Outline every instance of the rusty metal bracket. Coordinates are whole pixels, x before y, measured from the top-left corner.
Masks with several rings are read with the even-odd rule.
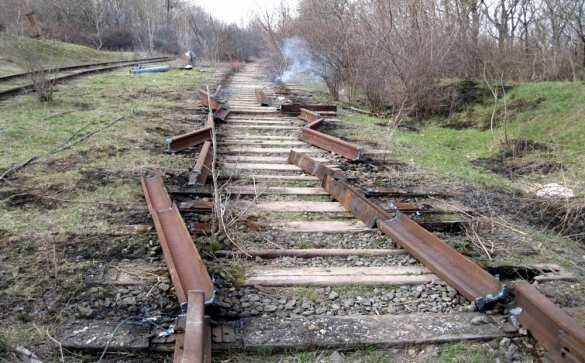
[[[547,355],[550,360],[554,362],[568,362],[572,363],[581,362],[585,362],[585,329],[580,325],[565,312],[546,297],[533,286],[526,282],[516,282],[513,287],[517,303],[521,307],[522,311],[519,316],[519,321],[537,340],[547,351]]]
[[[192,131],[181,135],[175,136],[166,140],[167,148],[169,152],[176,153],[205,142],[211,140],[212,134],[212,127],[207,126],[203,128]]]
[[[191,173],[188,185],[204,185],[206,182],[210,172],[213,155],[213,149],[211,141],[206,141],[203,146],[198,157],[195,165]]]
[[[342,156],[350,160],[356,161],[362,159],[363,155],[363,150],[359,147],[351,143],[318,131],[316,130],[324,121],[323,117],[306,126],[302,131],[302,140],[310,144]]]
[[[507,300],[507,291],[500,281],[469,259],[458,252],[444,241],[422,227],[405,215],[398,213],[395,218],[381,222],[379,226],[380,230],[389,236],[442,279],[468,299],[476,304],[478,310],[486,310],[492,307],[495,302]]]
[[[333,169],[328,167],[324,164],[316,161],[307,155],[307,154],[291,150],[288,157],[288,163],[291,164],[296,165],[308,174],[316,176],[321,182],[322,186],[326,175],[338,175],[339,171]]]
[[[218,110],[214,112],[213,116],[214,120],[216,120],[224,122],[227,118],[231,112],[231,111],[222,106],[218,109]]]
[[[380,206],[367,199],[364,195],[353,188],[344,181],[336,179],[329,174],[324,180],[324,188],[332,197],[340,202],[349,211],[356,216],[370,228],[375,227],[379,221],[390,219],[393,215],[385,210]]]
[[[316,121],[322,118],[322,117],[318,112],[304,108],[300,108],[300,114],[298,118],[308,123],[311,123]]]
[[[208,95],[207,91],[200,89],[199,92],[199,99],[202,105],[206,107],[207,108],[211,107],[212,111],[214,112],[220,109],[221,105],[213,96]]]
[[[142,177],[141,181],[142,187],[149,211],[153,220],[159,239],[163,253],[179,301],[184,307],[188,300],[187,293],[192,290],[203,291],[207,302],[211,302],[214,297],[214,285],[189,233],[176,205],[171,200],[164,186],[163,178],[159,175],[150,178]]]

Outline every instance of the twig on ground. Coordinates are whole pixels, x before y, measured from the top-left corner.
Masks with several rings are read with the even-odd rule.
[[[225,208],[223,208],[218,183],[218,173],[216,165],[217,151],[217,144],[215,128],[215,123],[213,123],[212,138],[212,163],[211,168],[213,188],[214,203],[215,217],[212,221],[212,230],[217,226],[218,231],[223,232],[229,241],[241,251],[244,255],[249,256],[249,254],[246,249],[233,239],[228,232],[224,219]],[[208,97],[208,117],[213,117],[213,112],[211,108],[211,99],[209,86],[206,86]]]
[[[60,363],[64,363],[65,362],[63,349],[62,344],[62,343],[53,337],[49,334],[48,330],[47,330],[43,333],[39,327],[34,323],[33,322],[33,326],[41,336],[46,336],[53,343],[58,347],[60,355],[60,360],[59,358]]]
[[[0,175],[0,181],[4,180],[8,177],[30,165],[35,163],[42,159],[56,154],[57,153],[67,150],[80,143],[88,139],[92,136],[115,125],[117,123],[126,118],[129,115],[124,115],[108,123],[102,127],[85,134],[79,136],[90,124],[90,122],[75,132],[66,140],[54,149],[50,150],[44,155],[36,155],[21,163],[11,166]]]

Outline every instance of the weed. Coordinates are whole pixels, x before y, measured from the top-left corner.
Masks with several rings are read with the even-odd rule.
[[[288,289],[289,295],[294,298],[300,300],[307,300],[311,302],[316,303],[324,300],[324,296],[317,288],[309,287],[296,287]]]
[[[246,279],[246,271],[244,266],[236,261],[231,261],[233,262],[228,263],[221,273],[225,279],[227,283],[233,287],[238,288],[242,287],[245,283]]]
[[[343,295],[347,295],[355,297],[360,296],[364,296],[368,294],[372,291],[370,287],[357,285],[349,285],[347,286],[343,286],[337,287],[334,289],[338,294]]]
[[[474,344],[455,343],[457,344],[447,344],[440,347],[440,361],[447,363],[477,363],[492,362],[496,360],[497,356],[496,352],[486,347]]]
[[[217,235],[214,234],[205,240],[202,251],[205,254],[209,256],[213,256],[215,255],[217,251],[221,250],[223,248],[222,244]]]
[[[296,242],[296,246],[294,246],[298,249],[307,249],[312,248],[314,247],[314,243],[308,240],[301,240]]]

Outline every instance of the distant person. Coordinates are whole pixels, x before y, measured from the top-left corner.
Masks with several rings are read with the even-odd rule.
[[[193,67],[194,62],[195,58],[193,52],[189,51],[185,54],[185,55],[187,59],[187,65],[184,67],[187,69],[192,69]]]

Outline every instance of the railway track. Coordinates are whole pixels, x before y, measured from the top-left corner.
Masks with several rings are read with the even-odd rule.
[[[160,334],[148,343],[151,350],[174,350],[174,362],[210,362],[212,352],[229,351],[255,352],[324,349],[353,349],[491,339],[518,336],[520,326],[533,335],[546,350],[549,360],[563,362],[581,362],[585,360],[585,330],[527,282],[504,284],[428,230],[458,227],[443,221],[433,224],[417,217],[450,214],[448,195],[431,195],[388,188],[366,188],[362,185],[367,178],[355,178],[355,164],[346,160],[380,155],[380,151],[357,148],[350,143],[321,133],[315,128],[308,138],[305,132],[314,123],[336,122],[331,111],[323,111],[323,117],[319,119],[295,106],[295,115],[283,113],[284,107],[260,106],[259,98],[277,99],[282,90],[267,80],[262,65],[248,64],[232,78],[222,95],[227,101],[228,115],[213,97],[204,92],[199,95],[202,103],[212,108],[203,128],[169,139],[167,145],[171,151],[191,150],[196,157],[191,177],[165,180],[159,175],[142,178],[144,193],[183,313],[170,333]],[[227,233],[224,240],[204,236],[208,229],[209,214],[219,207]],[[216,169],[217,191],[205,183],[212,167]],[[422,208],[416,202],[425,198],[434,206]],[[327,151],[337,149],[344,158]],[[80,335],[77,341],[93,337]]]
[[[169,57],[156,57],[154,58],[147,58],[141,59],[106,62],[59,67],[47,69],[43,71],[50,80],[54,83],[59,83],[71,79],[85,75],[109,71],[129,66],[159,62],[169,60]],[[34,89],[34,85],[30,80],[31,77],[42,72],[36,71],[37,72],[27,72],[0,77],[0,99],[6,97],[17,95],[23,92],[29,91]]]

